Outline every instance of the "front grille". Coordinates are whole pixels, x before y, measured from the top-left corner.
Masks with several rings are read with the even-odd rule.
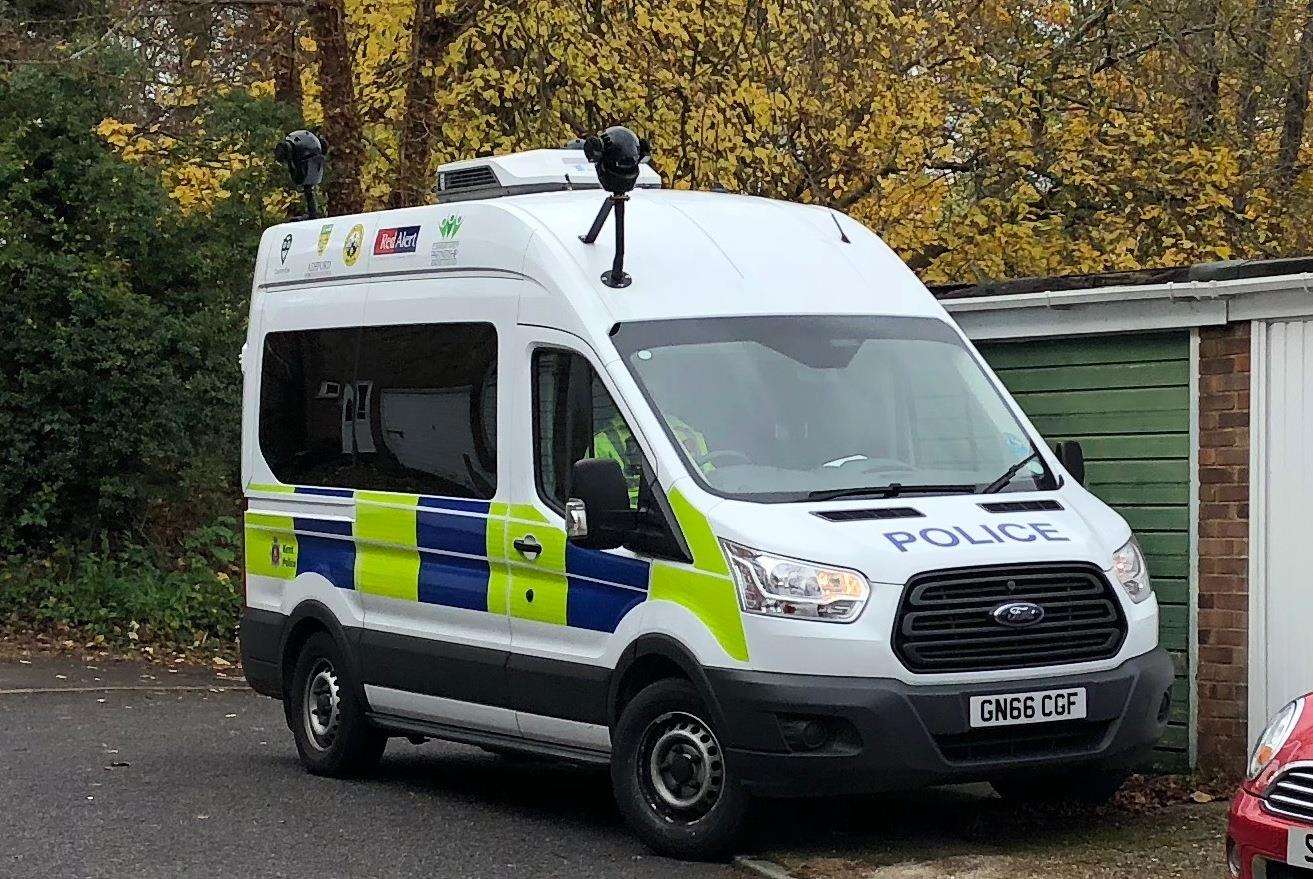
[[[1072,563],[963,568],[923,573],[910,578],[903,594],[895,622],[893,645],[901,661],[910,671],[932,673],[1012,669],[1085,662],[1111,658],[1118,652],[1126,633],[1125,619],[1112,587],[1097,567],[1088,564]],[[1017,601],[1031,602],[1044,608],[1042,620],[1026,627],[1010,627],[996,621],[991,614],[1001,605]]]
[[[1297,766],[1288,768],[1281,772],[1269,787],[1263,798],[1264,805],[1269,811],[1305,822],[1313,823],[1313,766]]]
[[[935,736],[935,741],[945,759],[951,762],[961,763],[1076,755],[1096,750],[1102,744],[1110,726],[1110,721],[1071,720],[1053,722],[1028,726],[1016,726],[974,730],[959,734]]]

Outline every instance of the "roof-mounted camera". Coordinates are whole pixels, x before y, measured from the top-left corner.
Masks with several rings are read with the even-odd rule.
[[[642,163],[651,153],[649,143],[624,126],[612,126],[600,134],[587,137],[582,144],[586,159],[595,166],[599,183],[609,193],[588,232],[579,238],[584,244],[593,244],[613,209],[615,213],[615,252],[612,268],[601,276],[602,282],[612,288],[623,288],[632,284],[632,278],[623,271],[624,251],[624,212],[629,193],[637,183]]]
[[[286,166],[293,186],[301,189],[306,200],[307,216],[298,219],[318,219],[320,215],[314,190],[322,181],[324,166],[329,149],[327,142],[316,133],[305,130],[298,130],[287,135],[274,149],[275,158]]]

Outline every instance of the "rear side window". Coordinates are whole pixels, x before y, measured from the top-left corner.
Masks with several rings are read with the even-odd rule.
[[[262,365],[259,432],[260,449],[274,474],[283,484],[324,486],[345,485],[352,459],[350,446],[343,438],[343,399],[350,394],[359,330],[354,327],[274,333],[265,337]]]
[[[497,347],[495,329],[486,322],[368,327],[350,330],[312,331],[271,335],[267,342],[262,394],[261,446],[275,474],[282,482],[481,499],[491,498],[496,489],[496,449]],[[303,337],[348,332],[356,342],[346,363],[346,380],[326,387],[301,364],[301,423],[285,415],[277,431],[265,428],[266,398],[294,396],[295,389],[281,392],[271,383],[269,352],[282,345],[281,336]],[[276,446],[282,454],[271,458],[266,439]],[[331,410],[332,424],[329,428],[321,410]],[[300,340],[302,350],[315,344]]]

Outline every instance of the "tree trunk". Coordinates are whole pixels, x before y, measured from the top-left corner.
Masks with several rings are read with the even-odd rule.
[[[405,91],[399,141],[399,153],[394,182],[389,198],[389,207],[403,207],[424,203],[433,183],[429,179],[429,162],[432,152],[436,124],[436,71],[445,50],[462,31],[466,19],[465,8],[458,7],[451,15],[438,15],[435,0],[416,0],[412,25],[411,57],[405,77]]]
[[[1256,0],[1253,22],[1242,81],[1240,88],[1240,103],[1237,122],[1240,135],[1245,145],[1250,147],[1254,132],[1262,77],[1267,69],[1272,30],[1277,10],[1276,0]]]
[[[204,78],[204,64],[208,55],[212,38],[212,8],[202,5],[181,3],[174,6],[174,19],[179,49],[179,59],[182,81],[189,84],[197,84]]]
[[[1302,144],[1309,101],[1310,78],[1313,74],[1313,0],[1309,0],[1305,19],[1299,41],[1296,68],[1286,90],[1283,123],[1278,152],[1277,165],[1278,178],[1284,186],[1289,187],[1296,177],[1300,148]]]
[[[265,17],[265,41],[269,49],[275,100],[292,108],[299,114],[303,112],[303,98],[298,60],[298,38],[299,10],[279,4],[271,6]]]
[[[364,159],[364,147],[362,125],[356,105],[353,56],[347,37],[343,0],[312,0],[308,8],[308,18],[318,50],[318,76],[324,113],[322,133],[329,145],[332,157],[325,174],[325,190],[330,211],[335,214],[357,213],[363,210],[364,204],[360,175]]]
[[[1267,71],[1272,32],[1277,10],[1276,0],[1256,0],[1245,60],[1242,65],[1242,77],[1239,90],[1240,103],[1237,112],[1237,128],[1239,140],[1239,173],[1233,203],[1234,213],[1238,216],[1245,213],[1253,183],[1249,178],[1255,159],[1254,152],[1255,148],[1254,139],[1262,79]]]
[[[1189,40],[1198,50],[1188,103],[1188,119],[1189,133],[1192,140],[1203,141],[1210,139],[1219,127],[1221,66],[1219,36],[1223,20],[1220,3],[1211,2],[1198,9],[1197,19],[1185,23],[1201,27],[1200,32]]]

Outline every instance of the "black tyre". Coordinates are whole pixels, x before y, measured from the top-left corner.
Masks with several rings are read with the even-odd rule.
[[[659,854],[686,860],[717,860],[731,855],[743,829],[749,798],[733,778],[707,711],[693,686],[684,680],[663,680],[646,687],[626,706],[614,730],[611,772],[614,791],[621,814],[641,840]]]
[[[1129,774],[1125,768],[1094,765],[1074,769],[1021,772],[995,779],[990,783],[995,791],[1005,799],[1016,802],[1077,802],[1094,805],[1108,802],[1122,786]]]
[[[356,695],[355,682],[351,679],[349,666],[333,638],[325,632],[319,632],[307,639],[298,657],[284,705],[302,763],[312,774],[341,777],[364,773],[376,766],[386,746],[387,736],[368,722],[364,709]]]

